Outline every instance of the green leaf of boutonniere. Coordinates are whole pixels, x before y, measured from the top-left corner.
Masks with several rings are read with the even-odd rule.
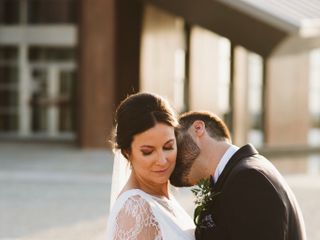
[[[194,213],[194,221],[197,226],[199,225],[199,218],[202,212],[206,210],[207,210],[209,204],[213,201],[216,196],[220,194],[220,192],[213,192],[210,183],[210,179],[201,179],[196,186],[192,189],[191,190],[192,192],[195,196],[195,203],[196,207]]]

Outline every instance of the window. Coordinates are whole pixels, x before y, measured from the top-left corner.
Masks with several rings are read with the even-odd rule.
[[[27,8],[28,14],[28,23],[33,24],[41,24],[64,23],[75,23],[77,16],[76,4],[77,0],[44,0],[46,1],[40,0],[28,0]]]
[[[20,0],[0,0],[0,24],[4,25],[5,24],[18,24],[20,20],[19,12],[20,6]]]
[[[75,57],[75,50],[72,48],[67,48],[69,47],[64,48],[60,47],[30,47],[29,52],[29,61],[32,62],[51,62],[70,61],[74,61]]]
[[[263,101],[262,103],[263,95],[263,61],[262,57],[254,53],[250,52],[248,58],[248,87],[249,85],[248,94],[248,106],[250,117],[250,123],[248,137],[249,142],[254,144],[259,147],[263,145],[263,130],[262,121],[263,123],[262,115]]]
[[[17,48],[9,46],[1,46],[0,49],[0,132],[16,131],[18,127],[18,113],[17,109],[18,103],[18,85],[17,87],[18,79],[17,52]]]
[[[309,109],[311,117],[311,124],[309,134],[309,144],[313,146],[319,146],[320,144],[320,80],[319,82],[320,76],[320,49],[316,49],[311,52],[310,57],[310,81],[309,88],[310,86],[309,93]]]
[[[75,72],[73,71],[61,71],[60,74],[60,93],[61,103],[59,106],[60,113],[59,126],[59,131],[62,132],[74,132],[75,130],[75,124],[74,126],[75,118],[75,111],[74,113],[75,105],[75,101],[74,103],[75,97]]]
[[[23,23],[34,24],[73,24],[77,22],[77,0],[0,0],[0,24],[5,25],[19,24]]]

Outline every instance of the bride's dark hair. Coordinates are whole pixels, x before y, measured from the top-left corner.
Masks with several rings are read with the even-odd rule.
[[[116,111],[115,118],[114,141],[114,149],[121,149],[122,153],[125,151],[130,150],[131,144],[133,140],[134,135],[141,133],[153,127],[158,123],[163,123],[169,126],[176,127],[178,124],[175,114],[169,103],[163,98],[158,95],[149,93],[138,93],[129,96],[120,103]]]

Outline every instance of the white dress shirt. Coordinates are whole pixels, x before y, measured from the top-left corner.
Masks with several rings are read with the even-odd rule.
[[[214,174],[214,183],[216,183],[218,179],[225,167],[229,161],[230,159],[235,153],[235,152],[240,148],[234,145],[231,145],[227,150],[223,156],[218,164]]]

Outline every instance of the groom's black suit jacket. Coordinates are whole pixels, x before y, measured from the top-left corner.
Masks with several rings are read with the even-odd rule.
[[[229,161],[213,188],[214,191],[219,193],[210,204],[207,210],[200,217],[200,224],[196,230],[196,240],[210,239],[217,240],[306,240],[305,231],[302,216],[294,195],[283,178],[271,163],[257,152],[254,147],[248,144],[238,150]]]

